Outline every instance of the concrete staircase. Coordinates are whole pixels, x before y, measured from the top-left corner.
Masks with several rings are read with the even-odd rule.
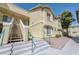
[[[0,52],[1,56],[2,54],[7,55],[5,54],[9,55],[7,54],[11,55],[9,54],[14,55],[30,55],[39,54],[37,53],[42,52],[47,49],[50,48],[50,47],[47,42],[40,40],[35,40],[36,47],[35,48],[33,54],[32,51],[32,45],[31,41],[27,42],[20,42],[12,43],[5,45],[1,46],[0,48]]]

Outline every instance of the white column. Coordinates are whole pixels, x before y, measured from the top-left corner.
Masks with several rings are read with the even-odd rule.
[[[5,44],[8,43],[9,36],[11,28],[14,18],[12,18],[12,21],[8,23],[9,22],[3,22],[3,32],[5,30],[4,34],[3,35],[3,42],[1,43]]]
[[[19,22],[21,30],[24,42],[25,41],[29,40],[28,39],[28,26],[25,26],[21,20],[20,19],[20,24]]]

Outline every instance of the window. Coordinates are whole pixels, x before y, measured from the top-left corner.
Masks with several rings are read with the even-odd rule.
[[[50,35],[52,34],[52,28],[48,27],[46,27],[45,30],[45,35],[49,36]]]
[[[3,21],[6,22],[10,22],[12,18],[13,17],[11,17],[4,15],[3,17]]]
[[[47,20],[51,21],[49,20],[51,20],[50,17],[51,19],[51,14],[50,14],[48,9],[45,9],[46,13]]]
[[[47,11],[47,20],[50,20],[50,15]]]
[[[51,29],[49,28],[47,28],[47,36],[51,35]]]

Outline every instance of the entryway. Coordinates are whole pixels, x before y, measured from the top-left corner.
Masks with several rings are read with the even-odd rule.
[[[23,39],[20,27],[19,22],[19,20],[14,20],[13,24],[9,37],[8,43],[17,42],[23,41]]]

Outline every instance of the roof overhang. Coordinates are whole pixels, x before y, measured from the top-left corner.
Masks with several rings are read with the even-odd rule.
[[[4,13],[8,14],[12,16],[24,19],[29,18],[28,15],[27,11],[23,10],[22,9],[17,7],[13,4],[1,3],[0,4],[0,11]]]
[[[55,16],[53,12],[53,11],[50,6],[42,4],[38,4],[38,5],[29,10],[30,12],[38,10],[42,10],[47,9],[51,12],[55,19]]]

